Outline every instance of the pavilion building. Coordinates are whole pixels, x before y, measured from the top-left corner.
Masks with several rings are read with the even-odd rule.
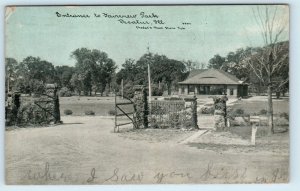
[[[178,83],[179,85],[179,95],[223,95],[227,94],[227,96],[244,97],[248,96],[248,84],[240,80],[234,76],[222,70],[218,69],[202,69],[198,70],[192,70],[189,75],[187,79],[183,81]]]

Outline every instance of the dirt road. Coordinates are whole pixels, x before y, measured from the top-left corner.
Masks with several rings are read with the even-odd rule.
[[[201,149],[184,144],[177,144],[180,139],[186,138],[187,134],[162,142],[158,142],[140,139],[136,140],[112,132],[113,118],[93,117],[77,117],[67,116],[63,118],[64,124],[52,127],[19,129],[6,132],[6,143],[5,147],[6,157],[6,184],[114,184],[191,183],[235,183],[256,182],[260,183],[269,182],[286,182],[288,178],[289,155],[285,155],[267,152],[243,153],[223,152]]]

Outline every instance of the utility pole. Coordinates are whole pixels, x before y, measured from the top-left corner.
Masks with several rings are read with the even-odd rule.
[[[123,78],[121,81],[121,94],[123,100],[124,94],[124,89],[123,82]]]
[[[151,94],[152,96],[151,91],[151,76],[150,69],[150,65],[148,62],[148,77],[149,91],[149,104],[151,104]]]
[[[148,44],[147,50],[148,52],[148,78],[149,92],[149,108],[148,106],[149,110],[149,116],[151,116],[151,97],[152,93],[151,88],[151,80],[150,65],[150,61],[151,57],[150,59],[149,43]]]

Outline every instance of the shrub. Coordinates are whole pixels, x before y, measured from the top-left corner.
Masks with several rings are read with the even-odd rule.
[[[27,102],[29,103],[22,104],[19,109],[18,111],[17,118],[17,124],[19,124],[21,126],[31,124],[46,124],[50,123],[50,121],[47,115],[44,111],[35,104],[32,102]]]
[[[288,126],[289,125],[289,121],[286,119],[282,117],[278,118],[275,118],[274,121],[274,125],[277,126]]]
[[[64,109],[64,114],[67,115],[72,115],[73,114],[72,110],[68,109],[66,109],[65,111]]]
[[[214,114],[214,107],[207,107],[205,106],[201,108],[201,113],[204,114]]]
[[[95,115],[95,112],[91,110],[87,110],[89,111],[85,111],[85,115]]]
[[[259,114],[262,115],[266,115],[267,114],[267,110],[263,109],[261,110],[260,110]]]
[[[179,123],[179,114],[177,113],[174,113],[170,114],[170,124],[172,128],[177,127]]]
[[[164,100],[174,101],[181,100],[183,99],[179,97],[165,97]]]
[[[158,87],[157,85],[156,85],[152,87],[152,95],[155,96],[162,96],[163,94],[163,89]]]
[[[235,112],[235,114],[238,116],[242,116],[244,113],[244,109],[238,108],[240,109],[236,109]]]
[[[134,92],[135,92],[133,83],[130,81],[124,85],[124,92],[123,92],[125,97],[132,98],[134,97]]]
[[[72,96],[72,92],[66,87],[64,87],[60,89],[59,93],[61,97],[71,97]]]
[[[113,116],[116,115],[116,111],[114,110],[110,110],[109,109],[108,114]]]
[[[280,118],[286,118],[284,119],[289,120],[289,114],[285,112],[281,113],[280,113],[279,117],[280,115]]]

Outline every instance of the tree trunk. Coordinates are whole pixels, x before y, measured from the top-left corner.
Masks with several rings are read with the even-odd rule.
[[[168,95],[171,95],[171,83],[167,83],[167,87]]]
[[[269,84],[268,87],[267,91],[268,95],[268,120],[269,132],[268,130],[269,135],[273,134],[274,132],[273,117],[273,108],[272,97],[272,93],[271,84]]]

